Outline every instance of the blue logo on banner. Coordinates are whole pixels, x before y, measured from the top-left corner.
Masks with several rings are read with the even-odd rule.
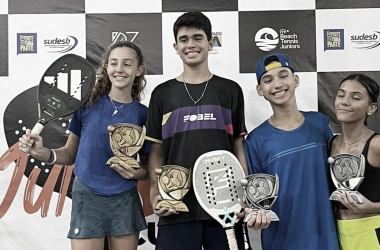
[[[37,33],[17,33],[17,55],[20,54],[26,54],[37,53]]]
[[[212,35],[214,39],[214,43],[213,45],[214,49],[216,47],[222,47],[222,32],[212,32]]]
[[[342,29],[325,29],[324,32],[324,51],[329,50],[344,50],[344,30]]]

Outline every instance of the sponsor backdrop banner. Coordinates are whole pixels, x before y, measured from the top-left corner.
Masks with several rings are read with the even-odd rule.
[[[239,35],[240,73],[254,73],[256,64],[259,59],[270,52],[283,53],[290,57],[294,68],[299,72],[316,72],[315,33],[315,11],[307,10],[298,10],[296,11],[271,11],[273,12],[263,11],[239,12]]]
[[[364,72],[380,82],[380,4],[378,0],[356,1],[299,0],[287,2],[280,0],[243,0],[187,1],[163,0],[129,1],[117,0],[110,2],[95,0],[36,0],[29,2],[18,0],[0,0],[0,103],[1,115],[0,152],[4,157],[0,166],[0,221],[1,249],[46,250],[70,250],[70,240],[66,238],[70,222],[72,166],[48,166],[26,155],[19,155],[13,147],[27,128],[31,128],[37,120],[37,107],[36,92],[39,81],[48,66],[57,58],[68,53],[73,53],[87,58],[96,68],[104,50],[109,44],[122,40],[133,41],[142,47],[147,63],[148,73],[147,77],[148,83],[143,103],[148,105],[152,90],[160,83],[181,74],[183,65],[174,50],[173,23],[184,11],[197,10],[204,12],[212,22],[215,41],[213,50],[209,54],[209,62],[212,73],[234,80],[240,84],[244,92],[247,130],[251,130],[270,117],[272,111],[267,101],[257,95],[256,88],[255,66],[259,58],[269,53],[276,52],[289,56],[300,79],[300,85],[296,92],[299,109],[306,111],[320,111],[331,117],[331,128],[335,134],[341,131],[334,114],[334,100],[338,84],[346,76],[355,72]],[[157,231],[157,218],[152,212],[147,191],[150,183],[140,182],[139,190],[149,228],[141,233],[139,249],[154,249]],[[67,127],[70,121],[69,117],[46,126],[41,134],[48,147],[58,147],[63,146],[68,135]],[[255,250],[260,249],[260,233],[250,230],[249,237]],[[378,115],[368,120],[368,127],[380,132],[380,119]]]
[[[142,13],[140,14],[90,14],[86,15],[86,37],[87,59],[94,64],[95,67],[98,67],[104,50],[109,44],[121,41],[121,40],[134,42],[140,45],[143,53],[150,56],[146,63],[149,75],[163,75],[162,54],[162,15],[155,13]]]

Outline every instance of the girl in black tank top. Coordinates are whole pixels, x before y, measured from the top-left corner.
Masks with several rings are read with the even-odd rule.
[[[342,133],[331,138],[328,144],[328,155],[338,159],[344,155],[363,156],[359,162],[364,161],[364,178],[357,190],[362,201],[362,203],[355,200],[356,198],[347,191],[340,192],[343,195],[338,195],[339,202],[336,202],[337,214],[338,218],[337,225],[341,249],[345,250],[364,249],[380,249],[380,157],[380,135],[367,127],[366,120],[377,111],[377,100],[379,96],[379,87],[378,83],[369,77],[363,74],[353,74],[344,79],[340,84],[335,101],[335,106],[336,116],[342,127]],[[345,176],[353,168],[342,161],[340,166],[336,164],[331,166],[339,167],[345,171],[339,177]],[[367,233],[373,230],[373,234]],[[330,165],[333,161],[330,158]]]
[[[371,140],[380,133],[373,133],[370,137],[366,142],[361,154],[365,157],[365,168],[364,179],[357,190],[361,194],[365,197],[370,201],[375,202],[380,202],[380,168],[373,167],[368,161],[368,151]],[[337,135],[330,139],[328,147],[328,155],[332,156],[331,155],[331,151],[333,142],[337,136]],[[337,209],[348,209],[341,203],[337,201]]]

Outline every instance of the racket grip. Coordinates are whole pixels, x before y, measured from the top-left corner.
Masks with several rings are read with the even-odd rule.
[[[227,237],[228,241],[229,247],[230,250],[238,250],[237,242],[236,240],[235,231],[233,227],[230,228],[225,230],[226,232]]]
[[[38,122],[37,122],[33,128],[31,132],[31,134],[35,134],[39,135],[43,129],[44,127],[44,125]],[[25,153],[29,153],[30,149],[30,147],[24,147],[26,148],[21,148],[19,149]]]

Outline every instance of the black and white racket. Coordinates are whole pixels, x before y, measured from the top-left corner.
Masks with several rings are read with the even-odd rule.
[[[200,205],[207,213],[221,224],[225,228],[230,250],[237,250],[238,248],[235,235],[234,226],[234,222],[236,218],[235,212],[238,212],[242,209],[237,200],[243,196],[243,189],[240,182],[241,179],[245,178],[244,172],[237,158],[230,152],[222,150],[217,150],[206,153],[200,156],[196,161],[193,172],[193,186],[196,197]]]
[[[87,60],[80,56],[73,54],[66,54],[53,62],[45,72],[40,81],[37,94],[38,108],[38,115],[39,119],[31,131],[32,134],[40,134],[45,125],[49,123],[71,114],[81,107],[88,99],[94,87],[96,76],[95,70],[93,67]],[[29,148],[20,148],[25,153],[29,153]]]

